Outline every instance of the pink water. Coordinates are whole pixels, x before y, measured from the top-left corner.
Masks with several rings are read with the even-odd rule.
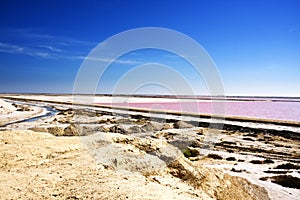
[[[173,111],[188,112],[204,114],[224,114],[227,116],[235,116],[244,117],[259,118],[268,119],[283,120],[300,122],[300,102],[283,102],[261,101],[241,101],[219,102],[177,102],[143,103],[98,103],[104,105],[110,105],[126,107],[142,108],[156,110],[164,110]]]

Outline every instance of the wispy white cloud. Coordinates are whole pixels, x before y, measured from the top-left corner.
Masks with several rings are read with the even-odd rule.
[[[36,56],[40,57],[45,58],[49,57],[49,53],[41,51],[37,51],[37,50],[26,47],[21,46],[7,43],[0,43],[0,52],[3,52],[13,54],[20,54],[32,56]]]
[[[93,47],[97,46],[97,43],[74,38],[70,37],[61,36],[57,36],[46,33],[40,33],[44,30],[30,29],[21,29],[5,28],[7,29],[0,28],[0,34],[3,36],[0,45],[0,52],[15,54],[21,54],[31,56],[36,56],[44,58],[59,59],[74,59],[71,57],[75,57],[79,55],[87,55]]]
[[[64,51],[60,48],[57,48],[49,45],[39,45],[38,47],[49,50],[53,52],[61,52]]]
[[[78,45],[91,46],[95,46],[99,43],[95,42],[87,41],[76,38],[74,38],[66,36],[59,36],[47,33],[44,32],[46,31],[42,29],[32,28],[5,28],[1,27],[0,32],[2,32],[2,34],[6,34],[11,36],[30,40],[49,41],[66,46],[71,45]]]
[[[34,52],[30,55],[35,56],[36,56],[44,58],[51,58],[51,55],[47,52],[35,52],[37,51]]]
[[[133,65],[144,64],[145,62],[133,60],[125,59],[127,60],[121,59],[117,59],[117,60],[109,58],[101,58],[86,56],[87,57],[81,56],[74,56],[76,57],[71,57],[69,58],[84,60],[89,60],[101,62],[110,63],[115,62],[113,63],[124,64]]]
[[[97,44],[97,43],[69,37],[52,35],[48,33],[44,34],[43,30],[29,29],[10,29],[4,30],[0,29],[1,36],[6,34],[7,38],[1,38],[3,43],[0,43],[0,52],[15,54],[19,54],[39,57],[47,59],[83,60],[91,60],[101,62],[110,63],[114,63],[126,65],[139,65],[151,62],[151,56],[155,57],[159,56],[163,59],[172,60],[176,55],[169,54],[165,54],[161,55],[155,51],[152,52],[148,50],[146,53],[137,51],[128,53],[125,57],[122,57],[115,60],[111,58],[106,58],[86,56]],[[107,45],[104,41],[100,45]]]
[[[78,60],[86,60],[84,59],[95,61],[108,63],[112,63],[112,62],[120,64],[135,65],[146,63],[145,62],[127,59],[119,59],[115,60],[110,58],[101,58],[86,56],[78,56],[59,54],[64,50],[56,48],[49,46],[41,45],[37,47],[39,48],[32,48],[6,43],[0,43],[0,52],[3,52],[13,54],[20,54],[24,55],[33,56],[50,59],[54,59],[57,58],[61,59]]]
[[[113,63],[125,65],[139,65],[151,62],[147,56],[146,57],[141,53],[135,52],[131,52],[127,57],[115,59],[107,57],[98,57],[84,56],[84,54],[88,54],[89,51],[84,52],[80,52],[71,48],[71,49],[67,46],[64,48],[63,46],[57,47],[53,45],[46,44],[32,45],[19,45],[8,43],[0,42],[0,52],[23,55],[38,57],[46,59],[57,59],[72,60],[74,61],[79,60],[83,61],[84,60],[88,60],[107,63]],[[163,59],[168,59],[170,63],[171,58],[176,57],[176,55],[163,55]]]
[[[36,39],[42,41],[48,42],[50,41],[58,45],[69,46],[73,46],[77,45],[84,46],[89,46],[93,47],[97,45],[99,43],[88,41],[82,40],[70,37],[62,36],[57,36],[49,34],[38,33],[34,33],[27,30],[22,30],[21,34],[20,32],[20,37],[24,37],[26,38],[35,40]]]
[[[0,41],[0,50],[1,52],[14,53],[20,53],[24,52],[24,47],[19,46],[11,44],[5,43],[1,43]]]

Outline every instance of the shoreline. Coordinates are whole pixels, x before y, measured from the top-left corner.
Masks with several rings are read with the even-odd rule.
[[[76,102],[71,102],[72,98],[70,99],[66,102],[50,100],[41,99],[13,97],[9,96],[2,96],[2,98],[7,99],[19,101],[23,101],[27,102],[28,101],[39,102],[50,103],[67,105],[84,106],[94,107],[101,108],[113,109],[129,111],[135,111],[144,113],[163,114],[178,115],[190,117],[202,118],[206,119],[210,118],[219,119],[230,121],[252,122],[257,123],[275,124],[276,125],[289,126],[300,127],[300,121],[279,120],[275,119],[257,118],[252,117],[234,116],[224,116],[209,114],[199,114],[188,112],[181,112],[169,110],[161,110],[147,109],[130,107],[114,106],[104,105],[100,105],[95,103],[91,104],[88,104]]]

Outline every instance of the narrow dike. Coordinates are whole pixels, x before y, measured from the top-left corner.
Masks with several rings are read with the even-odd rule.
[[[56,109],[49,106],[39,106],[31,104],[26,103],[19,101],[15,101],[15,103],[20,103],[32,106],[39,107],[45,109],[46,109],[46,113],[38,116],[30,117],[25,119],[17,120],[19,121],[14,121],[4,124],[0,125],[0,127],[6,127],[6,126],[20,123],[29,122],[33,122],[43,118],[54,116],[59,112]]]
[[[228,131],[235,131],[256,133],[262,133],[274,135],[281,136],[288,139],[300,140],[300,134],[298,130],[300,125],[300,122],[287,122],[267,121],[264,119],[253,119],[239,118],[223,117],[224,122],[223,120],[218,123],[212,124],[209,119],[213,117],[214,118],[219,118],[215,116],[204,116],[197,114],[184,113],[165,111],[161,111],[149,110],[137,108],[130,108],[96,105],[95,104],[89,105],[80,103],[64,102],[53,101],[47,100],[27,99],[11,97],[4,97],[2,98],[14,101],[22,102],[29,105],[37,106],[29,102],[40,102],[55,105],[70,105],[78,107],[87,108],[91,108],[103,111],[109,113],[113,115],[136,117],[141,117],[150,118],[155,121],[159,121],[163,120],[171,122],[178,121],[177,117],[181,116],[182,117],[181,121],[184,121],[192,124],[195,126],[203,127],[218,128]],[[43,115],[22,120],[15,122],[13,122],[0,126],[1,127],[16,123],[35,121],[41,118],[53,116],[59,111],[49,106],[43,106],[48,112]],[[275,127],[286,127],[290,129],[284,130],[278,129]],[[252,127],[248,123],[259,125],[259,127]],[[264,125],[270,125],[274,125],[274,128],[268,128]],[[241,124],[233,124],[238,121]],[[294,126],[297,130],[291,130]]]

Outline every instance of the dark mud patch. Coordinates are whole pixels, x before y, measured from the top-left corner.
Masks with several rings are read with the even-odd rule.
[[[283,171],[271,170],[267,170],[269,171],[264,171],[264,173],[278,174],[285,174],[289,172],[287,171]]]
[[[248,137],[244,137],[243,140],[250,141],[255,141],[255,139]]]
[[[236,158],[234,157],[229,157],[225,159],[228,161],[236,161]]]
[[[272,182],[282,186],[285,187],[291,188],[300,189],[300,179],[296,177],[294,177],[290,175],[277,175],[279,176],[268,177],[264,177],[260,178],[260,180],[265,181],[270,180]]]
[[[222,156],[215,154],[209,154],[208,153],[207,158],[211,158],[217,160],[221,160],[224,158]]]
[[[296,170],[300,169],[300,165],[296,165],[291,163],[284,163],[286,164],[281,164],[275,167],[274,169],[298,169]]]

